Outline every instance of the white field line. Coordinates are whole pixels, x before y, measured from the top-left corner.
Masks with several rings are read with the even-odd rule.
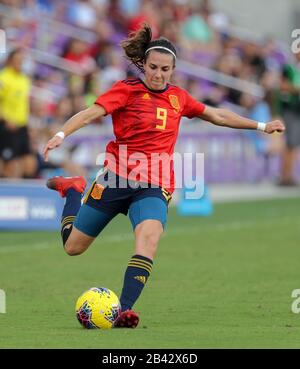
[[[3,253],[8,253],[21,251],[36,250],[41,250],[48,249],[50,246],[49,242],[47,242],[41,241],[43,242],[38,242],[34,243],[29,246],[20,245],[10,245],[0,246],[0,254]]]
[[[277,216],[271,216],[266,219],[262,219],[250,221],[236,221],[224,223],[206,225],[202,225],[199,221],[199,226],[186,226],[174,227],[169,230],[167,229],[164,237],[177,237],[178,235],[185,234],[192,235],[205,232],[209,232],[238,231],[246,228],[271,226],[280,225],[284,225],[297,222],[300,223],[300,217],[290,216],[283,217]],[[0,254],[12,253],[14,252],[34,250],[38,251],[56,247],[56,243],[43,241],[34,243],[29,246],[25,246],[20,244],[8,246],[0,246]],[[130,241],[134,239],[133,233],[124,233],[117,235],[110,235],[99,237],[99,241],[106,243],[118,243],[126,241]]]

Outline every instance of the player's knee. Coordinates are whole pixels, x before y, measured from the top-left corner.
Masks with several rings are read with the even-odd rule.
[[[145,234],[145,242],[148,248],[152,249],[156,249],[157,248],[160,237],[160,234],[156,233]]]
[[[145,225],[141,225],[141,226],[138,233],[137,241],[137,245],[138,249],[142,248],[143,250],[147,250],[150,254],[154,256],[155,253],[158,246],[159,240],[162,233],[163,232],[162,227],[157,226],[157,227],[146,224]]]
[[[139,239],[144,243],[150,246],[154,246],[157,245],[158,242],[160,237],[160,233],[156,231],[150,229],[146,229],[141,232]]]
[[[66,253],[70,256],[74,256],[82,254],[84,250],[79,246],[78,245],[70,244],[66,243],[64,247]]]
[[[137,253],[148,257],[152,259],[155,257],[158,246],[159,237],[156,236],[158,235],[152,235],[148,234],[150,235],[145,235],[140,241],[137,246]]]

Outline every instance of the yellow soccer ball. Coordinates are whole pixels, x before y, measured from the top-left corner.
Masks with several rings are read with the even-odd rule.
[[[93,287],[83,293],[77,300],[75,308],[76,312],[76,316],[81,325],[85,328],[90,329],[95,328],[104,329],[108,329],[112,328],[115,321],[119,315],[121,310],[121,306],[118,298],[116,294],[112,291],[106,288],[102,287]]]

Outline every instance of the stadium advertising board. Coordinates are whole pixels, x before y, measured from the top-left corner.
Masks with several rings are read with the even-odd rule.
[[[63,200],[54,193],[52,193],[41,184],[33,182],[27,183],[23,182],[19,183],[9,183],[0,184],[0,229],[29,230],[43,230],[60,229],[60,216],[63,206]]]

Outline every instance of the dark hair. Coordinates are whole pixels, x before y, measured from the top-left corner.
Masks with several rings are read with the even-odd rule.
[[[11,63],[15,55],[19,54],[17,53],[22,53],[24,51],[23,48],[19,47],[12,49],[9,53],[6,60],[5,64],[7,65]]]
[[[152,41],[152,31],[150,25],[144,24],[139,30],[129,35],[129,38],[121,42],[121,47],[124,49],[126,57],[144,74],[144,70],[143,63],[147,60],[148,54],[146,50],[152,47],[159,46],[166,48],[172,51],[176,57],[177,53],[175,46],[166,38],[160,38]],[[163,48],[161,49],[157,49],[158,52],[174,55]],[[175,66],[175,57],[173,55],[174,62]]]

